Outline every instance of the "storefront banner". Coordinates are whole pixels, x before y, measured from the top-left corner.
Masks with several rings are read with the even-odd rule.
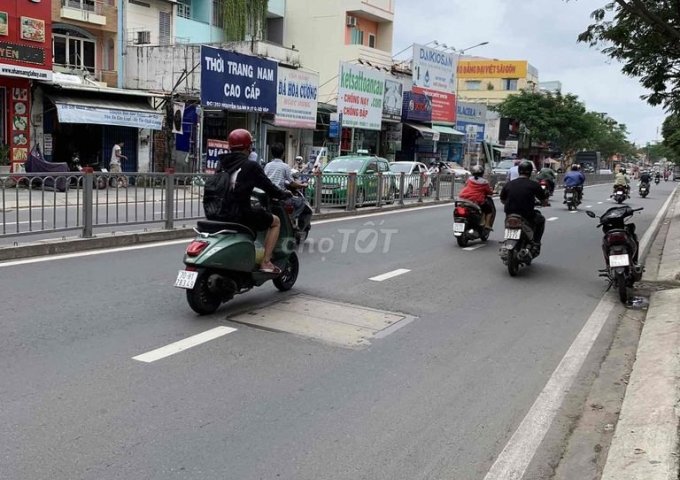
[[[329,121],[329,125],[328,138],[338,138],[340,133],[340,114],[336,113],[330,113]]]
[[[4,64],[0,62],[0,76],[6,76],[17,77],[48,81],[52,81],[53,73],[51,70],[47,70],[23,66],[19,66],[11,64]]]
[[[385,76],[381,71],[348,63],[340,62],[338,98],[338,112],[342,114],[342,126],[371,130],[381,130],[385,82]]]
[[[467,132],[471,131],[473,127],[477,133],[473,142],[480,143],[484,141],[485,133],[485,123],[477,123],[469,122],[462,120],[457,120],[455,128],[460,131]]]
[[[477,79],[484,78],[526,78],[528,70],[528,61],[500,60],[469,60],[467,61],[460,61],[457,68],[458,78],[473,78]]]
[[[58,103],[56,104],[59,121],[63,123],[87,123],[103,125],[110,125],[157,130],[162,130],[163,118],[162,113],[155,113],[140,111],[109,109],[66,104]]]
[[[432,102],[432,122],[440,124],[455,124],[456,118],[456,96],[452,93],[448,93],[417,87],[413,87],[413,92],[415,93],[424,94],[430,97]]]
[[[276,62],[202,45],[201,50],[201,88],[200,97],[202,105],[230,110],[263,113],[276,113],[277,99],[277,74],[278,66]]]
[[[274,125],[284,127],[310,129],[316,129],[316,120],[318,100],[318,74],[305,72],[279,66],[277,74],[278,78],[276,115]]]
[[[402,113],[402,121],[414,121],[424,123],[432,123],[432,105],[431,98],[424,94],[420,93],[421,94],[410,91],[409,92],[405,92],[404,97]]]
[[[443,92],[453,93],[456,88],[456,68],[458,55],[452,53],[434,49],[422,45],[414,44],[413,49],[413,64],[412,69],[414,86],[427,88]]]
[[[390,78],[385,78],[385,92],[383,102],[383,110],[382,115],[384,119],[398,121],[401,119],[401,115],[403,102],[403,83],[398,80]]]
[[[204,173],[207,173],[211,174],[215,172],[219,163],[219,156],[228,153],[229,143],[223,140],[207,139],[206,165],[204,167]]]

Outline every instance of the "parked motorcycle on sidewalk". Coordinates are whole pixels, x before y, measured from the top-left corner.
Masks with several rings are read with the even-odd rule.
[[[484,215],[480,206],[476,203],[466,200],[460,199],[455,201],[453,215],[453,232],[457,242],[460,247],[466,247],[470,240],[475,240],[479,239],[483,242],[487,241],[491,230],[484,225]],[[492,226],[495,219],[495,206],[492,215],[491,224]]]
[[[633,284],[641,279],[644,269],[638,262],[639,244],[635,231],[635,224],[631,222],[626,224],[626,220],[633,216],[634,212],[641,211],[642,207],[634,209],[626,205],[612,207],[599,217],[599,223],[596,227],[602,227],[603,233],[602,249],[606,265],[605,269],[599,270],[600,276],[609,279],[609,288],[614,286],[617,290],[621,302],[626,303],[629,297],[628,290]],[[589,210],[585,213],[592,218],[597,218],[597,214]]]
[[[264,252],[263,248],[265,232],[254,232],[246,226],[234,223],[205,220],[198,221],[195,230],[198,236],[187,246],[183,261],[186,269],[179,271],[174,286],[186,290],[186,296],[190,307],[197,313],[202,315],[214,313],[222,303],[229,301],[237,294],[244,293],[271,280],[279,291],[289,291],[295,284],[299,271],[299,262],[295,249],[295,235],[289,215],[284,209],[283,203],[269,199],[265,193],[255,189],[253,200],[281,219],[281,227],[278,241],[273,253],[272,262],[281,269],[281,273],[270,273],[260,272],[259,268]]]
[[[580,191],[577,187],[571,186],[564,186],[564,199],[563,203],[567,205],[569,211],[577,208],[581,203],[581,195]]]
[[[644,198],[648,195],[649,191],[649,184],[647,183],[641,183],[639,187],[639,193],[642,198]]]

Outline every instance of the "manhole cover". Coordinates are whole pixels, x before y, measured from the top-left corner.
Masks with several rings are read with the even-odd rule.
[[[383,311],[354,305],[340,303],[303,295],[295,295],[276,303],[228,318],[231,321],[269,330],[290,333],[348,348],[364,347],[369,345],[373,338],[381,338],[411,322],[415,318],[404,314]]]

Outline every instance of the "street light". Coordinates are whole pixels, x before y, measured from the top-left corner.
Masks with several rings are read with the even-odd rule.
[[[487,41],[485,41],[463,49],[456,51],[462,55],[463,54],[468,50],[481,46],[487,45],[490,43]]]

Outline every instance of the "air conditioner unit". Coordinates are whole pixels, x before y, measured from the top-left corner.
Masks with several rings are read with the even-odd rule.
[[[357,18],[352,16],[347,16],[346,19],[346,25],[350,27],[356,27],[357,25]]]
[[[149,31],[138,31],[137,34],[136,44],[150,44],[151,42],[151,32]]]

